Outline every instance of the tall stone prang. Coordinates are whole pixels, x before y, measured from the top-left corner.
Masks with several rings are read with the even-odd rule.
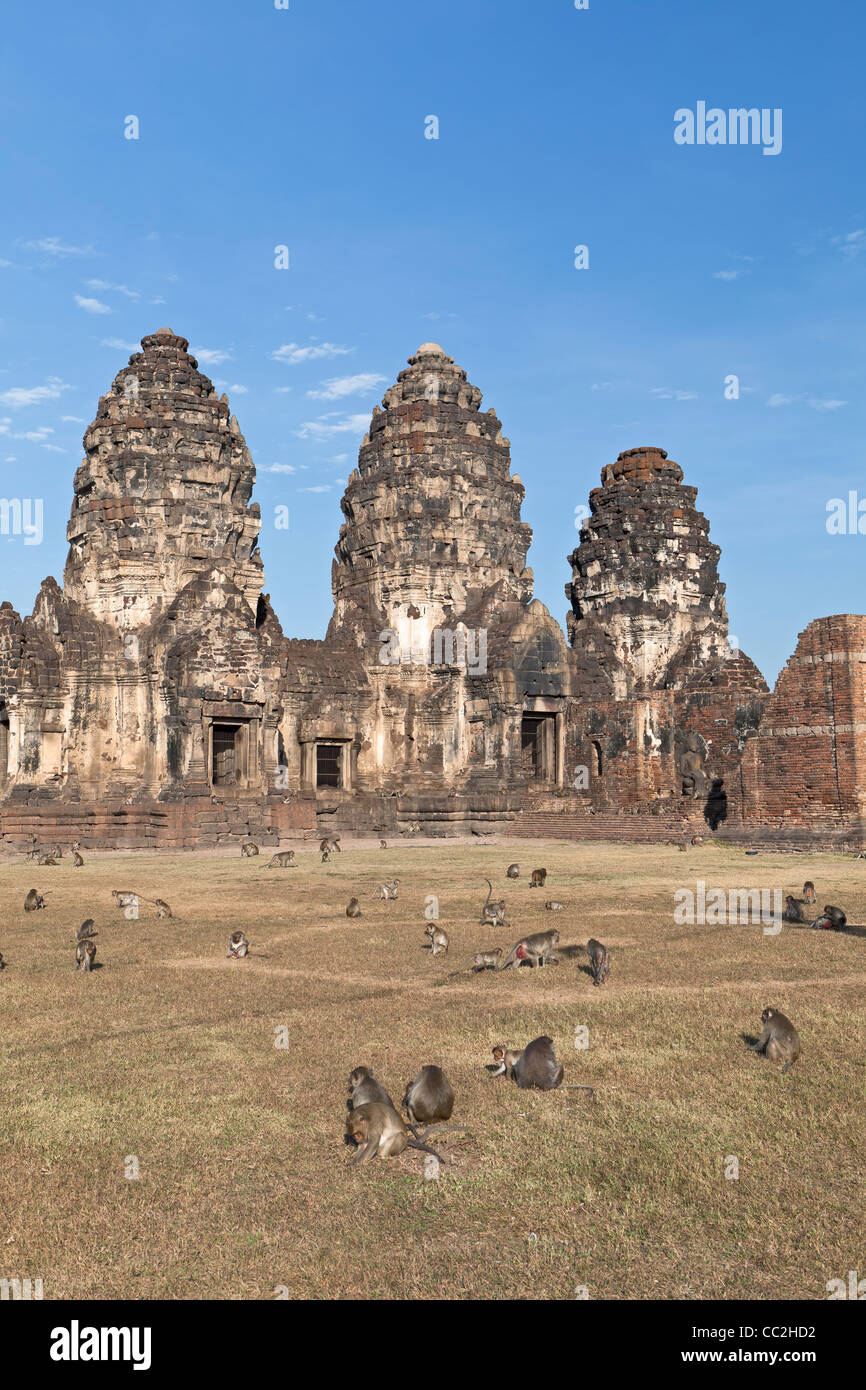
[[[719,547],[708,540],[709,524],[696,507],[697,488],[682,484],[683,470],[660,448],[644,446],[627,450],[602,470],[601,485],[589,494],[590,516],[583,524],[579,547],[569,556],[573,577],[565,592],[573,607],[567,618],[569,641],[598,658],[620,699],[653,688],[675,688],[681,681],[681,667],[698,668],[729,655],[725,587],[718,578]]]
[[[144,627],[189,583],[216,565],[229,565],[235,583],[254,613],[262,586],[262,560],[257,548],[260,519],[258,504],[250,504],[256,469],[226,397],[219,398],[211,381],[199,371],[186,339],[165,328],[142,339],[142,351],[134,353],[99,402],[97,416],[84,435],[86,457],[74,477],[74,499],[67,534],[70,546],[64,577],[65,595],[123,632]]]
[[[330,632],[346,634],[361,647],[377,642],[383,626],[397,632],[402,646],[421,652],[429,647],[431,633],[438,627],[451,627],[495,593],[502,602],[527,603],[532,597],[533,575],[525,565],[532,529],[519,518],[524,491],[520,478],[511,474],[509,445],[494,411],[480,412],[482,393],[467,381],[466,373],[435,343],[424,343],[383,398],[384,411],[374,407],[370,430],[360,449],[358,469],[352,472],[341,505],[345,517],[331,570],[335,607]]]

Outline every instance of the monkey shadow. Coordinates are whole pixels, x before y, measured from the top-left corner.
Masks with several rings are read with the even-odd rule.
[[[752,1048],[758,1040],[758,1036],[744,1032],[740,1032],[740,1037],[749,1048]]]
[[[586,958],[586,950],[585,946],[577,944],[573,944],[562,947],[556,946],[556,953],[563,959],[572,961]],[[589,966],[582,966],[583,969],[589,972]]]

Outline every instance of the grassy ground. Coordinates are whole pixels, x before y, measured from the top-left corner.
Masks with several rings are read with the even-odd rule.
[[[0,868],[0,999],[4,1052],[0,1085],[0,1277],[43,1277],[46,1297],[271,1298],[279,1285],[298,1298],[571,1298],[583,1286],[592,1298],[822,1298],[827,1280],[864,1267],[863,1191],[866,940],[832,933],[673,924],[674,889],[707,885],[797,888],[807,876],[856,923],[866,921],[864,864],[832,856],[758,856],[707,845],[690,850],[513,841],[503,845],[473,843],[351,848],[324,866],[312,849],[298,849],[298,870],[267,870],[264,857],[88,855],[83,869],[7,864]],[[395,1096],[427,1061],[445,1066],[470,1133],[441,1138],[449,1163],[430,1181],[418,1152],[349,1169],[342,1134],[347,1072],[369,1063]],[[567,947],[597,936],[611,947],[612,975],[603,989],[592,987],[582,951],[564,952],[559,968],[442,980],[474,951],[555,924]],[[580,1092],[527,1093],[485,1071],[494,1042],[524,1043],[550,1033],[569,1080],[593,1083],[595,1100]],[[801,1032],[804,1056],[787,1077],[746,1047],[768,1003],[789,1014]],[[168,899],[177,920],[159,921],[146,905],[136,923],[112,907],[112,886]],[[97,919],[99,968],[88,977],[74,971],[73,931],[86,915]],[[451,953],[432,960],[422,948],[425,897],[436,894]],[[513,929],[478,926],[485,874],[506,899]],[[225,959],[227,936],[240,926],[255,955],[243,963]],[[376,902],[370,894],[380,876],[401,878],[399,902]],[[46,892],[48,910],[25,916],[22,899],[31,885]],[[530,890],[527,872],[540,863],[550,871],[547,890]],[[362,898],[363,918],[350,923],[343,910],[352,893]],[[503,870],[516,859],[526,877],[508,883]],[[588,1026],[589,1049],[575,1048],[575,1028]],[[562,914],[543,911],[549,896],[567,904]],[[138,1158],[139,1179],[124,1176],[128,1156]],[[724,1177],[729,1157],[739,1160],[739,1179]],[[274,1046],[280,1026],[288,1028],[288,1048]]]

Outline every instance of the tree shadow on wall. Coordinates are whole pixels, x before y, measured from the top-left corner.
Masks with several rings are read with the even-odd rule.
[[[707,796],[703,812],[704,818],[711,830],[715,832],[718,828],[727,818],[728,814],[727,795],[724,789],[723,779],[718,779],[713,781]]]

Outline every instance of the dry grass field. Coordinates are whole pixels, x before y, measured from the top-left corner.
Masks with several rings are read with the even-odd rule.
[[[268,870],[267,857],[87,855],[85,868],[0,865],[0,1015],[4,1035],[0,1119],[0,1277],[43,1278],[45,1298],[268,1299],[283,1285],[294,1299],[574,1298],[582,1286],[592,1299],[824,1298],[827,1280],[865,1267],[863,1183],[866,1014],[866,938],[789,929],[768,937],[759,926],[674,926],[673,890],[696,885],[797,889],[806,876],[855,923],[866,921],[866,864],[845,858],[759,855],[707,845],[692,850],[513,841],[352,847],[323,866],[312,846],[297,849],[299,869]],[[458,1094],[454,1117],[469,1128],[439,1141],[448,1164],[431,1180],[417,1151],[351,1168],[342,1136],[348,1071],[367,1062],[399,1102],[405,1084],[426,1061],[443,1064]],[[564,951],[559,967],[443,979],[477,950],[552,925],[566,948],[597,936],[611,947],[612,976],[604,989],[592,987],[583,950]],[[496,1041],[522,1044],[550,1033],[570,1081],[592,1083],[597,1092],[525,1092],[484,1070]],[[746,1048],[768,1003],[789,1014],[801,1032],[804,1056],[787,1076]],[[112,907],[112,886],[168,899],[177,920],[160,921],[146,904],[137,923]],[[89,915],[98,922],[98,969],[88,976],[74,971],[73,930]],[[423,948],[425,897],[437,894],[451,952],[432,960]],[[477,925],[488,875],[514,926],[498,930]],[[254,955],[241,963],[225,959],[227,936],[240,926]],[[402,882],[397,903],[373,900],[375,882],[396,875]],[[24,893],[35,884],[47,894],[48,910],[24,916]],[[541,863],[551,872],[546,890],[530,890],[528,871]],[[350,922],[343,911],[353,892],[362,898],[363,917]],[[589,1027],[589,1049],[575,1048],[575,1028]],[[503,871],[517,859],[524,877],[508,883]],[[727,1156],[739,1159],[739,1179],[725,1178]],[[543,911],[550,896],[567,904],[562,914]],[[125,1177],[127,1156],[138,1158],[139,1178]],[[280,1027],[288,1029],[288,1048],[274,1046]]]

